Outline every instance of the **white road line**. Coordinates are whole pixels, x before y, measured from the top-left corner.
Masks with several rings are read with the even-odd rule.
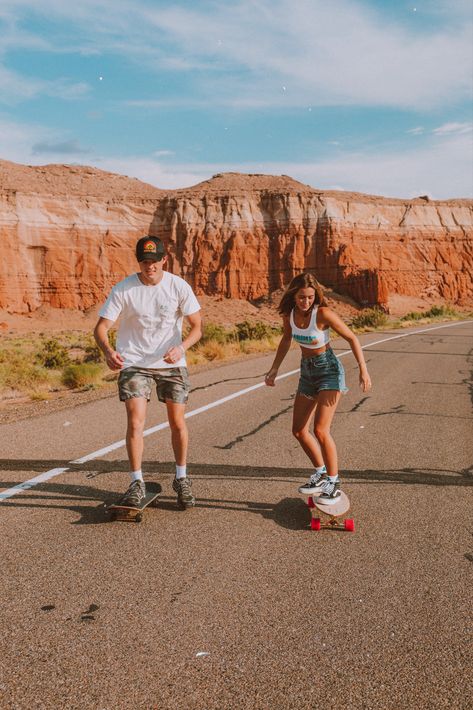
[[[40,483],[47,481],[69,470],[69,467],[52,469],[36,477],[15,486],[0,493],[0,503],[9,498]],[[186,418],[190,418],[214,408],[243,395],[265,386],[264,382],[248,387],[184,414]],[[435,330],[473,323],[473,321],[456,321],[451,323],[400,334],[372,342],[362,346],[363,350],[373,346],[393,340],[433,331]],[[125,440],[122,439],[87,455],[69,462],[69,465],[82,464],[100,457],[125,446]],[[169,427],[168,421],[144,430],[145,437]],[[280,380],[298,373],[300,368],[278,375],[276,379]],[[342,357],[351,353],[351,349],[336,355]]]

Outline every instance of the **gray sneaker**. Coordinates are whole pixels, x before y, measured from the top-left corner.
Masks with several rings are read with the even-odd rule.
[[[135,481],[133,481],[125,493],[122,497],[118,502],[119,505],[134,507],[140,507],[141,503],[146,495],[145,482],[138,480]]]
[[[323,483],[321,488],[322,492],[321,495],[316,498],[316,502],[322,504],[327,505],[334,504],[341,495],[340,484],[339,478],[334,483],[327,478]]]
[[[177,493],[177,501],[179,506],[184,509],[192,507],[195,505],[195,498],[192,493],[191,489],[192,483],[190,477],[185,477],[180,479],[174,478],[172,485],[173,490]]]

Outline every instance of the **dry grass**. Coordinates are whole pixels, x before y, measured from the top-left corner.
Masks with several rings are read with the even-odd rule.
[[[69,389],[89,389],[101,387],[114,378],[106,366],[90,334],[77,331],[58,332],[52,340],[46,333],[21,337],[3,336],[0,351],[0,399],[11,399],[28,397],[34,401],[48,400],[57,392]],[[282,331],[264,323],[244,321],[231,328],[211,324],[206,325],[202,340],[185,355],[190,366],[219,361],[223,362],[244,355],[260,353],[275,352]],[[423,313],[411,313],[400,320],[379,318],[379,312],[371,310],[363,313],[363,318],[354,332],[365,332],[369,330],[382,330],[386,328],[401,328],[442,319],[447,320],[471,318],[473,314],[458,313],[449,307],[435,307]]]
[[[51,338],[45,333],[20,337],[4,337],[0,351],[0,399],[15,399],[27,397],[34,402],[50,399],[57,392],[67,390],[81,390],[102,387],[110,378],[110,373],[90,334],[77,331],[64,331]],[[189,366],[232,359],[243,354],[267,352],[276,348],[278,339],[275,334],[277,330],[264,324],[245,321],[232,328],[207,324],[203,339],[186,354]]]

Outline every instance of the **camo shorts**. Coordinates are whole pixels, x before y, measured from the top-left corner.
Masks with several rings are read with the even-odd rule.
[[[181,367],[157,369],[148,369],[136,367],[128,367],[120,372],[118,380],[120,402],[135,397],[143,397],[150,401],[153,384],[155,384],[158,398],[161,402],[169,401],[183,404],[187,403],[190,386],[188,372],[186,367]]]

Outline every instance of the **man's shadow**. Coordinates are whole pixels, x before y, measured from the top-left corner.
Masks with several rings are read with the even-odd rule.
[[[81,485],[62,483],[50,480],[25,490],[2,502],[1,507],[16,509],[22,508],[49,511],[59,508],[75,513],[77,517],[70,523],[76,525],[98,525],[110,523],[111,517],[107,510],[108,506],[117,501],[123,491],[109,490],[85,484]],[[307,507],[303,500],[298,498],[286,498],[273,503],[266,503],[250,500],[237,500],[217,498],[202,498],[197,496],[195,509],[217,509],[253,513],[272,520],[281,527],[296,530],[306,528],[308,523]],[[154,466],[143,466],[145,479],[149,481],[157,480],[157,470],[154,474],[150,469],[159,468],[160,483],[163,483],[162,474],[169,474],[163,487],[171,493],[171,483],[174,471],[174,464]],[[178,508],[174,494],[168,495],[162,493],[151,507],[182,515],[183,511]],[[95,462],[94,469],[98,468],[97,463],[101,463],[100,470],[87,475],[94,478],[103,474],[121,471],[128,472],[128,462],[123,462],[124,466],[117,466],[117,462]],[[245,476],[245,467],[240,467],[237,475],[226,475],[222,469],[233,469],[233,467],[220,467],[220,474],[211,477],[232,480],[245,477],[255,477],[250,468]],[[12,487],[22,482],[0,482],[0,488]],[[73,471],[69,471],[61,474],[63,478]],[[194,473],[193,478],[199,478],[198,474]],[[291,471],[291,478],[295,474]]]

